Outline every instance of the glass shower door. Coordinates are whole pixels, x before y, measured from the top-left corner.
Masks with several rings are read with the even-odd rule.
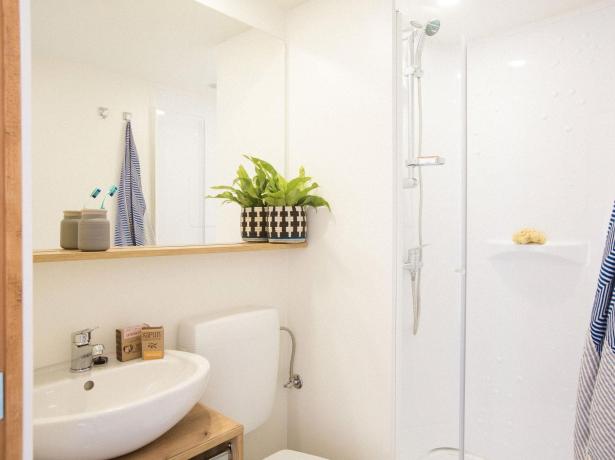
[[[464,49],[462,40],[443,39],[428,29],[432,18],[420,10],[411,14],[397,13],[398,38],[397,42],[398,66],[398,147],[400,171],[398,178],[399,253],[397,336],[397,451],[399,460],[444,460],[459,458],[461,425],[460,418],[463,333],[462,325],[463,245],[465,152],[464,148],[465,80]],[[417,289],[416,277],[417,267],[420,271],[420,284]],[[421,162],[430,166],[406,166]],[[441,157],[438,162],[427,157]],[[415,301],[420,292],[420,304]]]

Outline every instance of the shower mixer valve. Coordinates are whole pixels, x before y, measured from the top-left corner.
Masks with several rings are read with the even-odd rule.
[[[403,264],[403,268],[409,271],[413,277],[417,272],[421,269],[423,265],[422,258],[422,247],[416,247],[408,250],[407,258],[405,263]]]
[[[418,185],[418,181],[416,178],[412,177],[408,177],[403,179],[403,188],[406,189],[414,188]]]
[[[422,78],[424,73],[422,69],[422,68],[415,66],[411,66],[411,67],[404,69],[403,73],[404,77],[409,77]]]

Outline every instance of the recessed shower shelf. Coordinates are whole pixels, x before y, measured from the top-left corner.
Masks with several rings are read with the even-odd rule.
[[[94,252],[86,252],[74,250],[65,250],[61,249],[33,251],[33,263],[50,262],[61,262],[87,260],[94,260],[128,258],[208,254],[263,251],[298,249],[307,247],[307,243],[284,244],[262,243],[244,243],[217,244],[198,246],[151,246],[112,248],[106,251]]]
[[[517,244],[509,240],[487,240],[488,258],[494,258],[505,255],[524,254],[539,254],[565,260],[570,263],[582,265],[587,263],[588,253],[588,243],[584,241],[548,241],[544,245],[536,244],[529,244],[525,245]]]

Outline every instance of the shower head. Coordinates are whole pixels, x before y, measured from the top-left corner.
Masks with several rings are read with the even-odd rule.
[[[424,33],[428,36],[432,36],[436,34],[439,30],[441,26],[440,20],[436,19],[430,21],[425,25],[417,21],[412,20],[410,23],[411,27],[415,29],[416,31],[420,31]]]
[[[428,36],[432,36],[436,34],[439,30],[441,26],[441,24],[440,20],[436,19],[429,21],[424,28],[425,34]]]
[[[435,35],[439,30],[441,26],[441,20],[435,19],[424,25],[415,21],[411,21],[410,25],[414,28],[413,37],[418,37],[414,51],[412,55],[412,63],[415,68],[420,70],[421,68],[422,55],[425,39],[428,35],[430,37]],[[418,72],[417,75],[418,75],[423,72]]]

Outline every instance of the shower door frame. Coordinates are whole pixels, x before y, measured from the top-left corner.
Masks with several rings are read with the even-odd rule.
[[[402,222],[403,211],[403,187],[406,170],[406,153],[403,149],[404,119],[403,114],[405,99],[403,88],[404,68],[403,63],[404,49],[402,39],[403,19],[404,13],[394,5],[393,12],[393,106],[394,128],[393,139],[395,155],[393,178],[394,227],[393,244],[395,311],[394,315],[395,341],[394,361],[395,365],[394,380],[395,385],[394,396],[394,460],[417,460],[400,458],[400,421],[404,408],[400,407],[398,395],[402,388],[401,374],[401,366],[407,365],[401,349],[402,335],[409,332],[408,325],[402,322],[402,310],[411,306],[402,304],[403,292],[409,287],[404,285],[404,251]],[[461,130],[459,141],[461,161],[459,184],[460,200],[460,222],[458,231],[460,243],[458,272],[459,276],[459,318],[460,322],[459,353],[459,400],[458,417],[459,431],[458,438],[459,460],[465,459],[466,371],[467,272],[467,43],[466,38],[462,36],[460,42],[461,71],[459,89],[461,110],[459,116]]]

